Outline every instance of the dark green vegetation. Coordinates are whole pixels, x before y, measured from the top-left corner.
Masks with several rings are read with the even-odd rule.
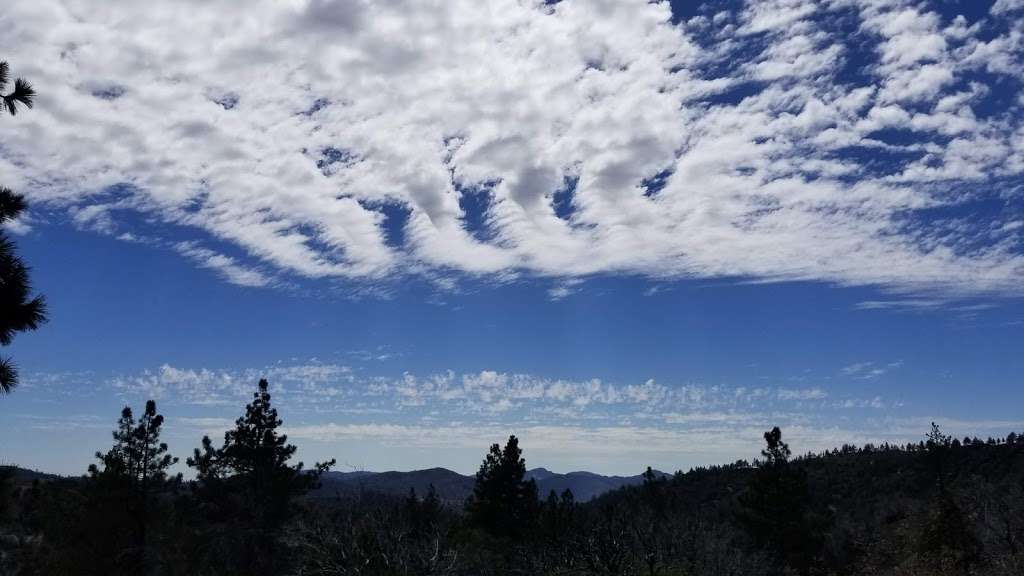
[[[82,478],[61,478],[10,468],[0,470],[0,574],[32,575],[117,574],[192,575],[467,575],[507,574],[540,575],[1018,575],[1024,573],[1024,440],[1012,433],[1006,439],[950,439],[935,426],[922,442],[901,446],[847,447],[793,459],[778,427],[766,433],[762,459],[665,475],[648,470],[640,485],[623,487],[587,502],[577,502],[571,491],[539,493],[515,436],[489,449],[465,503],[442,498],[432,485],[400,495],[347,490],[326,496],[319,480],[334,462],[307,467],[290,463],[295,449],[278,430],[281,424],[263,380],[252,400],[218,448],[208,437],[187,461],[196,478],[187,482],[167,472],[176,461],[160,441],[163,419],[150,401],[139,419],[126,407],[113,434],[114,444]]]
[[[0,228],[0,312],[0,345],[6,346],[11,343],[16,333],[35,329],[46,320],[44,299],[40,296],[32,297],[28,268],[16,254],[14,245]],[[5,110],[14,116],[21,105],[32,108],[35,92],[29,83],[20,78],[16,79],[12,92],[4,93],[10,76],[7,62],[0,61],[0,112]],[[24,198],[5,187],[0,186],[0,225],[16,219],[21,215],[26,206]],[[8,358],[0,358],[0,393],[8,393],[17,385],[18,377],[16,366]]]

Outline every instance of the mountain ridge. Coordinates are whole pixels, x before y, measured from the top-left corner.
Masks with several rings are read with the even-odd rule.
[[[369,471],[354,471],[350,472],[332,471],[325,473],[321,478],[321,488],[311,495],[320,498],[362,491],[376,492],[393,495],[407,495],[412,490],[422,497],[433,485],[440,499],[449,503],[460,503],[472,494],[475,477],[471,475],[464,475],[442,467],[436,467],[422,470],[373,472]],[[543,499],[553,490],[559,495],[566,489],[571,490],[577,502],[585,502],[625,486],[637,485],[643,483],[643,474],[628,476],[607,476],[587,471],[575,471],[564,473],[558,473],[539,467],[527,471],[524,478],[536,480],[539,496]],[[663,472],[654,471],[657,476],[671,476]]]

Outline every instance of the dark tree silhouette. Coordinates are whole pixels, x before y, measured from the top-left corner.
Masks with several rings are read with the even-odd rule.
[[[765,460],[766,467],[781,467],[787,465],[791,454],[788,444],[782,441],[782,434],[780,428],[774,426],[772,430],[765,432],[764,437],[766,443],[766,447],[761,453]]]
[[[287,442],[287,436],[278,432],[282,422],[272,405],[268,382],[261,378],[251,403],[246,406],[245,415],[236,420],[235,428],[226,432],[222,447],[216,449],[208,437],[202,438],[202,449],[197,449],[187,463],[197,471],[197,495],[207,500],[221,519],[236,523],[246,540],[243,545],[247,552],[242,561],[242,571],[251,574],[278,574],[281,560],[277,540],[282,528],[293,511],[292,500],[318,486],[320,475],[334,465],[335,460],[315,464],[312,470],[304,470],[304,463],[289,464],[297,449]]]
[[[180,475],[169,479],[168,470],[179,460],[169,454],[167,444],[159,441],[164,417],[157,413],[155,401],[149,400],[142,415],[136,421],[130,407],[123,408],[117,428],[113,433],[114,445],[107,453],[95,453],[101,464],[89,466],[90,493],[95,516],[121,511],[126,517],[126,524],[117,526],[130,546],[119,555],[124,561],[118,563],[119,568],[129,571],[145,566],[148,545],[147,532],[149,526],[154,520],[151,516],[155,495],[167,488],[169,481],[180,481]],[[112,547],[117,549],[118,545],[115,539]]]
[[[739,519],[757,543],[770,551],[786,565],[802,574],[809,574],[816,554],[821,545],[822,528],[809,511],[809,495],[807,477],[804,469],[790,466],[790,448],[782,439],[782,432],[777,426],[763,435],[767,446],[762,452],[763,458],[740,501]]]
[[[524,480],[526,466],[516,437],[512,434],[503,449],[497,444],[492,445],[477,474],[473,494],[467,502],[467,509],[474,524],[495,537],[520,538],[529,533],[536,518],[538,507],[538,493],[536,483],[532,480]]]
[[[36,94],[34,89],[28,82],[21,78],[16,78],[12,92],[5,93],[9,79],[9,64],[5,61],[0,61],[0,111],[7,110],[12,116],[17,113],[19,105],[23,105],[30,109],[33,106],[34,98]]]
[[[145,412],[135,421],[131,408],[126,406],[122,411],[117,430],[113,431],[114,445],[106,454],[97,452],[96,457],[102,462],[102,469],[94,464],[89,467],[90,478],[112,477],[122,479],[139,492],[148,493],[155,487],[161,487],[168,479],[168,469],[179,460],[167,453],[168,448],[166,443],[160,442],[160,432],[165,418],[156,412],[156,404],[152,399],[146,402]]]
[[[0,345],[9,345],[17,332],[35,329],[46,320],[45,302],[42,296],[31,297],[31,286],[29,278],[29,269],[15,252],[15,246],[0,228],[0,309],[4,310],[0,317]],[[24,210],[26,205],[23,197],[6,188],[0,188],[0,224],[13,220]],[[0,393],[8,393],[17,385],[18,377],[16,368],[9,358],[0,358]]]
[[[940,427],[934,422],[932,422],[930,431],[927,435],[926,448],[928,452],[930,461],[940,493],[944,493],[946,488],[945,481],[945,473],[947,453],[952,448],[951,437],[942,433]]]
[[[540,556],[542,569],[538,572],[549,574],[572,574],[578,568],[582,561],[580,550],[581,539],[579,534],[582,529],[574,496],[570,488],[565,488],[559,497],[555,490],[550,490],[546,499],[540,506],[535,556]]]
[[[442,512],[443,506],[437,493],[435,486],[431,483],[428,488],[427,494],[421,499],[417,495],[414,488],[410,488],[410,493],[405,502],[406,510],[411,528],[411,537],[427,537],[432,535],[436,529]]]
[[[16,254],[14,245],[0,227],[0,309],[3,313],[0,317],[0,345],[9,345],[17,332],[35,329],[46,320],[44,299],[40,296],[30,297],[31,287],[28,274],[29,269]],[[35,93],[30,84],[22,79],[16,79],[13,92],[4,94],[9,75],[9,68],[7,62],[0,62],[0,113],[4,108],[14,116],[20,103],[31,108]],[[15,219],[24,211],[26,204],[23,197],[4,187],[0,187],[0,226]],[[10,359],[0,358],[0,393],[8,393],[17,385],[18,377],[16,367]]]
[[[13,485],[14,469],[4,466],[0,466],[0,527],[3,527],[8,519],[8,515],[10,511],[13,489]]]

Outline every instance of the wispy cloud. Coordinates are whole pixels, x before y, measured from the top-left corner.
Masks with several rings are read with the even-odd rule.
[[[255,287],[264,287],[271,284],[271,280],[258,269],[246,267],[239,264],[233,258],[202,247],[194,242],[178,242],[174,247],[179,253],[192,259],[201,267],[211,269],[220,273],[228,282],[242,286]]]
[[[877,378],[886,374],[891,371],[899,368],[903,365],[903,361],[898,360],[889,363],[881,364],[872,361],[855,363],[844,367],[840,370],[841,375],[852,378],[867,380]]]
[[[571,295],[577,291],[580,284],[582,284],[582,280],[578,279],[568,279],[560,282],[555,286],[548,290],[548,295],[551,300],[556,301],[561,300]]]

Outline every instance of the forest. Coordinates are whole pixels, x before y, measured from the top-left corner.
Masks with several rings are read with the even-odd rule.
[[[164,418],[150,400],[138,416],[125,406],[113,432],[113,443],[81,477],[60,477],[3,467],[0,494],[0,573],[16,575],[484,575],[488,574],[645,576],[720,575],[1016,575],[1024,573],[1024,439],[1012,432],[1005,438],[950,438],[935,425],[919,442],[902,445],[845,446],[823,453],[794,456],[778,427],[766,432],[761,458],[664,475],[648,470],[641,485],[620,488],[587,502],[577,502],[571,492],[539,494],[535,480],[526,478],[525,456],[515,436],[490,447],[477,471],[472,495],[460,505],[443,501],[433,489],[401,497],[370,491],[308,497],[335,461],[307,465],[294,461],[296,449],[284,434],[265,379],[260,381],[251,401],[219,445],[207,436],[185,461],[191,479],[170,472],[179,461],[161,440]]]

